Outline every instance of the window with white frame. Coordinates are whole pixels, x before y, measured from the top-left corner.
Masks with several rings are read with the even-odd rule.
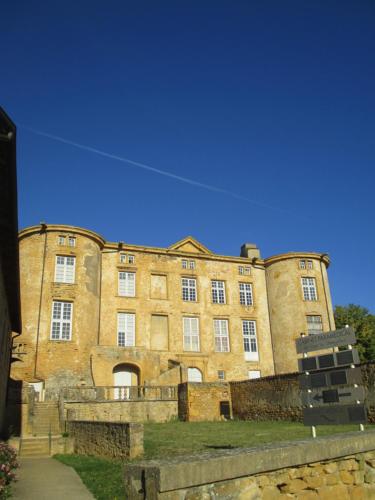
[[[308,335],[316,334],[318,333],[322,333],[323,329],[322,321],[322,317],[319,315],[308,315],[307,318],[307,325]]]
[[[215,352],[230,352],[229,344],[228,319],[214,319],[214,326],[215,348]]]
[[[218,370],[218,379],[221,380],[225,380],[225,371],[223,370]]]
[[[242,320],[242,328],[244,348],[245,356],[245,360],[250,361],[258,361],[259,359],[257,340],[256,329],[256,322],[252,320]]]
[[[239,274],[242,275],[244,274],[244,268],[243,266],[239,266],[238,269]]]
[[[240,300],[240,304],[248,306],[253,305],[252,285],[249,283],[239,283]]]
[[[55,282],[60,283],[74,283],[75,279],[75,257],[69,256],[56,256],[55,273]]]
[[[199,335],[199,322],[198,318],[194,317],[183,317],[183,337],[184,351],[194,351],[199,352],[200,348]]]
[[[225,285],[224,281],[220,281],[214,280],[211,282],[212,288],[212,302],[214,303],[221,304],[225,304],[226,302],[225,289]]]
[[[120,263],[126,263],[126,254],[120,254],[119,259]]]
[[[307,260],[307,268],[309,269],[313,269],[313,261],[311,260]]]
[[[302,285],[303,295],[305,301],[317,301],[317,295],[315,278],[306,277],[302,277],[301,280]]]
[[[188,260],[184,259],[182,259],[182,268],[184,269],[188,269]]]
[[[126,313],[120,312],[122,313],[118,313],[118,325],[117,342],[118,346],[123,347],[128,347],[135,346],[135,313]]]
[[[192,278],[182,278],[182,299],[185,301],[196,301],[197,297],[196,288],[196,279]]]
[[[251,273],[251,268],[249,267],[245,267],[244,270],[244,274],[246,275],[250,275]]]
[[[68,239],[68,245],[71,247],[75,247],[76,245],[76,238],[71,236],[69,236]]]
[[[69,302],[53,301],[52,308],[51,332],[50,336],[51,340],[62,340],[67,341],[71,340],[72,328],[72,320],[73,304]]]
[[[196,265],[195,261],[193,260],[189,260],[189,269],[195,269]]]
[[[299,268],[302,269],[306,269],[306,261],[304,260],[299,260]]]
[[[134,264],[135,260],[135,259],[134,255],[128,255],[128,263],[130,264]]]
[[[118,292],[120,296],[133,297],[135,296],[135,273],[131,272],[126,272],[122,271],[118,273]]]
[[[65,244],[65,236],[58,236],[58,245],[64,246]]]

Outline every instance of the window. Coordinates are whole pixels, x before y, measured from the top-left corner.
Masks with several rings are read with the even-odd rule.
[[[311,260],[307,260],[307,268],[309,269],[313,269],[313,261]]]
[[[323,331],[322,320],[321,316],[317,315],[308,315],[307,318],[307,323],[308,335],[310,335],[320,333]]]
[[[226,300],[225,295],[225,286],[224,281],[213,281],[211,282],[212,286],[212,302],[214,303],[221,304],[225,304]]]
[[[68,245],[71,247],[75,247],[76,245],[76,238],[74,237],[68,237]]]
[[[184,301],[196,301],[197,294],[196,293],[196,279],[192,278],[182,278],[182,297]]]
[[[250,361],[258,361],[259,357],[258,352],[256,332],[256,322],[251,320],[243,320],[242,323],[243,340],[244,344],[245,360]]]
[[[218,380],[225,380],[225,371],[223,370],[218,370]]]
[[[51,340],[63,340],[67,341],[71,340],[72,326],[72,315],[73,303],[67,302],[53,301],[52,311],[51,334]]]
[[[202,373],[198,368],[190,367],[188,369],[188,382],[202,382],[203,379],[202,374]]]
[[[183,337],[184,351],[200,351],[199,334],[199,322],[198,318],[192,317],[183,317]]]
[[[119,259],[121,264],[122,263],[126,263],[126,254],[120,254]]]
[[[186,259],[182,259],[182,268],[184,269],[188,269],[188,261]]]
[[[195,269],[196,265],[195,266],[195,262],[194,260],[190,260],[189,263],[189,269]]]
[[[129,272],[120,272],[118,273],[119,279],[118,288],[118,292],[120,296],[134,297],[135,295],[135,273]]]
[[[251,379],[256,379],[261,377],[261,372],[258,370],[252,370],[248,371],[248,378]]]
[[[214,325],[215,347],[215,351],[220,352],[229,352],[229,341],[228,324],[228,320],[224,319],[214,319]]]
[[[240,304],[243,305],[250,306],[248,305],[253,305],[252,289],[252,285],[249,283],[239,283],[240,299]]]
[[[65,236],[58,236],[58,245],[60,245],[64,246],[65,244]]]
[[[299,268],[302,269],[306,269],[306,261],[304,260],[300,260],[299,263]]]
[[[302,277],[302,285],[304,300],[307,301],[317,301],[317,296],[315,278],[306,277]]]
[[[74,283],[75,279],[75,257],[61,256],[56,256],[55,275],[55,282],[62,283]]]
[[[250,275],[251,273],[251,268],[249,267],[245,267],[244,270],[244,274],[246,275]]]
[[[118,313],[118,331],[117,340],[118,346],[124,347],[135,346],[135,314],[131,313]]]
[[[244,268],[243,266],[239,266],[238,269],[239,274],[242,275],[244,274]]]
[[[128,258],[128,263],[130,264],[134,264],[135,260],[135,259],[134,255],[129,255]]]

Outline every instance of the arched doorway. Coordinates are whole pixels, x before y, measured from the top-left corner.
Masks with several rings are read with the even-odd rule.
[[[193,367],[189,367],[188,370],[188,382],[202,382],[203,378],[202,376],[202,372],[197,368]]]
[[[131,387],[134,386],[134,387],[139,385],[140,375],[140,371],[138,367],[134,365],[126,363],[121,364],[117,365],[113,368],[113,385],[115,386],[114,391],[114,399],[129,400],[132,396],[132,391]]]

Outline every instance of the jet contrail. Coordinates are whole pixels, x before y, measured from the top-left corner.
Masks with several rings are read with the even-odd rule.
[[[287,210],[259,202],[231,191],[208,184],[202,183],[189,178],[177,175],[167,171],[163,170],[129,159],[116,155],[85,145],[45,132],[27,126],[21,125],[19,127],[38,135],[76,147],[83,150],[98,154],[104,157],[132,165],[139,168],[167,177],[183,182],[187,184],[215,192],[225,194],[234,198],[251,203],[258,206],[286,213],[292,213]]]

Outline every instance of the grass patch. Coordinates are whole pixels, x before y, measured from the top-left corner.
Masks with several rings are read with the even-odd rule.
[[[297,422],[271,421],[264,422],[242,421],[229,421],[225,422],[173,422],[165,424],[155,423],[144,424],[144,443],[145,451],[144,458],[149,459],[163,458],[209,450],[256,446],[266,443],[292,440],[307,439],[311,437],[311,432],[309,427]],[[317,430],[317,436],[327,435],[358,430],[358,426],[352,425],[345,426],[320,426]]]
[[[124,492],[122,475],[123,465],[121,462],[102,459],[96,457],[76,455],[55,455],[54,458],[67,465],[73,467],[81,478],[83,482],[91,492],[97,500],[119,500],[124,498]]]
[[[265,443],[304,439],[311,438],[310,428],[296,422],[275,422],[230,421],[226,422],[197,422],[144,423],[144,441],[145,453],[142,459],[159,459],[211,450],[229,449],[239,447],[250,447],[259,446]],[[75,455],[56,455],[55,458],[75,469],[84,483],[97,500],[118,500],[123,498],[123,482],[122,475],[123,463],[94,457]],[[345,426],[318,426],[316,435],[321,436],[358,430],[358,425],[349,425]],[[137,463],[136,459],[130,463]],[[368,430],[371,426],[366,426]]]

